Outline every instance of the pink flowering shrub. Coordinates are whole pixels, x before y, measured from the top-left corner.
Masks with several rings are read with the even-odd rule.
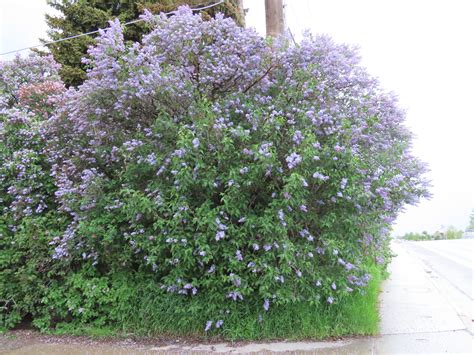
[[[203,20],[183,7],[175,16],[156,18],[145,14],[153,29],[141,42],[126,46],[118,21],[99,37],[97,47],[90,49],[88,80],[78,89],[69,89],[49,128],[50,153],[60,209],[72,217],[66,232],[54,238],[56,259],[89,262],[99,270],[132,270],[151,274],[164,292],[193,302],[194,297],[208,300],[208,313],[216,316],[207,322],[206,330],[214,329],[224,310],[237,310],[254,304],[265,314],[275,305],[299,302],[332,304],[364,288],[370,278],[368,267],[374,262],[387,263],[387,235],[390,224],[406,203],[411,204],[427,194],[423,165],[410,154],[410,134],[403,125],[404,115],[393,96],[385,93],[360,65],[356,52],[348,46],[334,44],[328,37],[307,37],[297,46],[285,40],[270,45],[253,31],[240,28],[228,19]]]

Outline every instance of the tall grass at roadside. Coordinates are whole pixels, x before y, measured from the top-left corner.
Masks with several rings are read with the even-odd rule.
[[[240,312],[232,311],[228,314],[222,313],[224,320],[223,331],[218,339],[231,340],[296,339],[320,339],[331,337],[354,335],[372,335],[377,334],[379,321],[378,304],[378,297],[384,272],[374,265],[371,269],[372,278],[364,293],[354,293],[330,305],[325,302],[320,302],[313,305],[306,303],[298,303],[271,307],[266,313],[261,305],[250,305]],[[208,316],[216,313],[205,300],[197,298],[190,306],[189,300],[185,302],[175,297],[166,297],[153,291],[152,286],[137,293],[134,306],[127,309],[123,314],[121,325],[124,332],[142,336],[159,336],[188,337],[203,339],[211,339],[215,336],[212,331],[205,335],[203,325],[209,320]]]

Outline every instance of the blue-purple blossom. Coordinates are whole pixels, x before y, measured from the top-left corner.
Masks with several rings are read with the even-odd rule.
[[[243,300],[243,297],[240,292],[236,291],[232,291],[227,294],[227,298],[230,298],[234,301],[241,300]]]
[[[270,303],[269,299],[265,299],[264,302],[263,307],[265,311],[268,311],[270,307]]]
[[[303,140],[303,136],[301,132],[302,131],[297,130],[294,134],[292,139],[293,141],[296,145],[300,145],[301,144]]]
[[[322,174],[318,172],[314,172],[316,173],[313,173],[313,178],[318,179],[322,181],[325,181],[329,179],[329,177]]]
[[[285,221],[285,215],[283,211],[284,210],[279,210],[277,214],[281,224],[284,226],[288,225],[287,224]]]
[[[220,230],[216,233],[215,240],[218,241],[224,238],[225,236],[225,232],[222,230]]]
[[[242,254],[240,250],[237,250],[236,253],[236,257],[237,261],[242,261],[243,259],[243,258]]]
[[[294,152],[293,151],[286,159],[286,161],[289,169],[292,169],[302,162],[302,158],[298,153]]]

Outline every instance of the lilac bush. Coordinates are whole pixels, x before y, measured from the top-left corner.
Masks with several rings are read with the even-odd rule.
[[[41,57],[34,54],[26,58],[17,57],[9,62],[0,62],[0,206],[3,218],[10,216],[15,220],[35,214],[40,214],[48,208],[48,204],[52,202],[52,194],[53,184],[47,164],[42,133],[42,127],[58,101],[60,94],[64,91],[64,87],[59,78],[58,71],[59,67],[51,57]],[[11,228],[15,229],[14,223]]]
[[[390,258],[387,247],[390,225],[402,207],[428,195],[424,165],[410,153],[411,135],[403,125],[404,115],[393,95],[385,93],[360,65],[357,52],[349,46],[335,44],[329,37],[307,35],[298,46],[284,38],[272,43],[222,17],[206,21],[183,6],[173,17],[144,15],[151,30],[141,43],[125,44],[119,21],[110,22],[110,29],[101,32],[97,46],[90,49],[88,79],[78,88],[69,88],[62,96],[44,132],[49,173],[54,180],[53,196],[59,213],[68,215],[69,226],[50,238],[52,261],[74,265],[87,265],[101,275],[120,273],[148,275],[157,283],[164,294],[189,304],[201,299],[210,317],[202,327],[205,332],[226,327],[226,315],[253,305],[264,316],[280,305],[299,303],[335,305],[349,295],[363,291],[370,279],[369,269],[373,263],[386,264]],[[25,190],[11,192],[24,194],[28,203],[31,191]],[[23,214],[27,205],[20,201]],[[28,89],[34,95],[36,87]]]
[[[41,298],[46,284],[52,281],[46,277],[53,275],[51,256],[52,248],[49,244],[51,237],[48,233],[55,234],[63,228],[62,219],[56,212],[56,204],[54,195],[55,187],[45,149],[44,125],[57,104],[64,87],[58,76],[58,67],[51,57],[43,57],[32,55],[25,58],[17,57],[12,61],[0,62],[0,327],[13,327],[27,314],[35,317],[40,311]]]

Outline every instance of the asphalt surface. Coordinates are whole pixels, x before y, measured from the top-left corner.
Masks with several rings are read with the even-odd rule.
[[[408,250],[415,254],[430,268],[435,271],[453,286],[472,301],[474,292],[473,278],[474,268],[474,239],[458,239],[456,240],[422,241],[418,242],[407,242],[403,244]]]
[[[422,263],[431,280],[440,292],[455,309],[469,332],[473,335],[474,331],[473,321],[474,314],[474,239],[458,239],[456,240],[424,241],[420,242],[405,242],[401,243],[410,254],[419,259]]]

